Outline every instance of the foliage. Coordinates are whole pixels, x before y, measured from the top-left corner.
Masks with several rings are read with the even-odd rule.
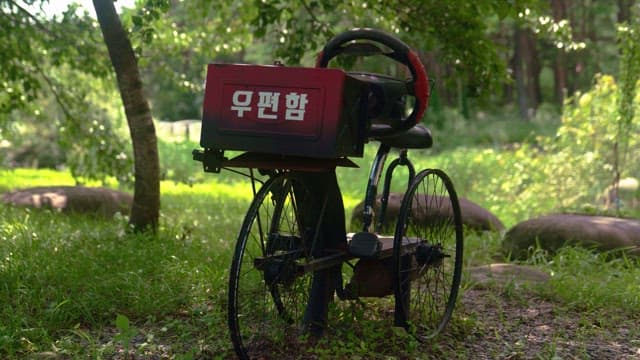
[[[244,49],[252,40],[247,25],[252,9],[244,2],[224,0],[212,2],[203,0],[184,2],[170,6],[167,0],[147,0],[139,3],[135,9],[126,9],[122,17],[123,23],[129,30],[129,35],[138,54],[143,78],[148,92],[154,116],[157,120],[173,121],[200,118],[204,77],[207,64],[216,61],[241,62]]]
[[[543,2],[534,0],[507,2],[491,0],[447,2],[431,1],[414,2],[382,0],[372,2],[323,0],[319,1],[209,1],[171,2],[167,0],[138,1],[136,9],[125,9],[122,18],[139,56],[140,66],[155,118],[173,121],[200,116],[205,65],[213,61],[270,63],[275,55],[290,63],[312,65],[314,55],[330,36],[354,26],[369,26],[384,29],[396,34],[424,53],[432,54],[431,63],[447,68],[437,83],[453,93],[463,88],[466,95],[499,93],[497,85],[507,83],[505,58],[509,56],[509,49],[496,45],[494,38],[504,30],[501,24],[519,20],[526,21],[554,44],[572,44],[581,47],[569,22],[552,22]],[[83,181],[90,177],[103,179],[110,174],[124,180],[130,178],[132,156],[123,136],[122,112],[113,110],[120,106],[118,101],[103,101],[115,98],[115,89],[94,20],[73,7],[58,18],[49,18],[38,12],[30,13],[17,7],[17,1],[2,0],[3,21],[21,25],[0,41],[4,54],[14,56],[2,69],[2,78],[24,81],[28,90],[9,81],[8,92],[0,96],[13,109],[10,115],[0,115],[2,150],[22,143],[28,148],[31,134],[46,134],[48,141],[62,144],[65,158],[78,180]],[[430,121],[440,124],[458,116],[447,110],[439,110]],[[615,9],[615,4],[607,2],[587,11],[610,15]],[[484,142],[500,142],[502,134],[486,133]],[[608,26],[599,14],[596,20],[604,33]],[[581,37],[592,55],[596,47]],[[36,9],[42,0],[25,1]],[[609,56],[588,56],[598,61]],[[54,160],[45,159],[39,163],[61,161],[59,157]],[[520,138],[529,131],[522,125]],[[53,153],[57,151],[37,150],[41,153]],[[23,99],[19,106],[10,102]],[[68,34],[82,34],[71,39]]]
[[[640,78],[640,20],[636,19],[637,20],[628,26],[624,24],[619,27],[619,36],[621,52],[619,75],[620,83],[620,93],[618,97],[617,107],[618,111],[616,135],[614,167],[614,186],[618,186],[621,175],[625,168],[628,157],[629,146],[633,147],[632,134],[637,134],[634,130],[634,119],[636,112],[636,105],[634,104]]]
[[[371,2],[325,0],[307,2],[292,2],[281,0],[272,2],[257,2],[258,14],[253,21],[258,37],[271,37],[280,40],[275,54],[292,64],[298,64],[305,54],[316,52],[331,36],[353,27],[376,27],[396,34],[421,51],[436,53],[440,64],[456,64],[454,78],[465,80],[473,94],[487,94],[495,84],[505,78],[505,64],[498,56],[496,47],[488,37],[486,19],[514,17],[529,6],[537,6],[538,1],[507,2],[490,0],[470,2],[465,1],[455,2],[428,1],[410,2],[395,0],[383,0]]]
[[[72,174],[78,181],[95,180],[105,181],[107,177],[115,177],[124,185],[130,185],[133,180],[133,163],[131,146],[126,136],[122,112],[118,110],[114,94],[113,84],[70,71],[60,71],[60,82],[73,81],[79,85],[65,91],[65,98],[74,97],[81,100],[58,116],[54,124],[57,131],[58,143],[65,152],[67,159],[66,163]],[[115,100],[110,103],[104,99],[110,98]],[[51,109],[49,116],[55,113],[55,109]],[[52,71],[52,76],[58,76],[56,71]]]
[[[163,180],[171,180],[177,182],[188,184],[192,184],[203,181],[206,175],[203,171],[202,164],[193,160],[191,152],[200,146],[193,142],[186,141],[171,143],[161,139],[158,144],[159,145],[161,176]]]
[[[505,146],[498,143],[483,149],[473,149],[469,147],[459,147],[425,160],[419,166],[435,166],[445,169],[450,173],[460,194],[483,205],[495,213],[508,226],[532,216],[553,212],[608,212],[612,210],[608,191],[613,180],[618,126],[617,120],[619,92],[613,76],[602,75],[597,77],[592,91],[577,94],[566,102],[560,124],[543,119],[547,116],[539,113],[532,123],[538,123],[537,129],[545,129],[550,136],[531,134],[525,141]],[[630,136],[628,158],[640,158],[640,142],[636,136]],[[640,172],[640,168],[637,163],[629,162],[622,173],[622,177],[637,177]],[[446,129],[451,133],[478,134],[473,126],[468,129],[463,121],[460,126]],[[435,143],[457,138],[434,130]],[[637,134],[640,130],[637,109],[629,134]],[[488,133],[494,136],[504,130],[494,121]],[[634,215],[633,209],[623,208],[623,215]],[[640,97],[636,96],[634,103],[635,110],[640,107]]]
[[[123,19],[139,52],[145,81],[148,87],[155,118],[171,121],[200,117],[202,85],[206,64],[215,61],[269,64],[275,59],[283,59],[285,64],[313,66],[315,55],[331,36],[354,27],[375,27],[394,33],[424,54],[430,54],[431,65],[447,69],[438,81],[439,87],[453,89],[464,86],[466,96],[494,95],[508,81],[507,66],[503,56],[507,51],[495,43],[492,38],[500,29],[494,24],[515,19],[529,9],[534,9],[533,13],[545,13],[541,0],[529,0],[510,3],[492,0],[448,2],[431,1],[413,2],[390,0],[372,2],[323,0],[319,1],[217,1],[203,0],[168,4],[167,0],[150,0],[140,2],[135,10],[125,12]],[[544,33],[563,34],[554,37],[564,41],[571,28],[564,22],[561,31],[543,30]],[[549,27],[556,22],[545,22]]]
[[[6,113],[18,108],[23,108],[47,91],[56,91],[53,85],[48,83],[49,66],[55,67],[65,64],[72,68],[97,77],[105,77],[108,73],[106,58],[97,54],[104,54],[99,35],[95,30],[92,19],[86,13],[79,16],[76,12],[77,6],[72,6],[60,16],[48,20],[42,12],[32,13],[24,6],[37,7],[42,4],[42,0],[28,0],[20,2],[12,0],[1,0],[0,5],[1,14],[0,19],[0,46],[2,50],[0,57],[0,80],[7,91],[0,95],[0,113]]]
[[[114,340],[118,341],[123,343],[125,348],[125,358],[128,358],[130,344],[133,338],[137,335],[139,330],[131,325],[129,318],[124,315],[118,314],[115,321],[115,325],[119,332],[119,334],[114,337]]]
[[[61,15],[53,17],[47,16],[38,7],[43,1],[24,1],[3,0],[0,4],[2,31],[11,31],[1,37],[0,79],[7,90],[0,95],[0,141],[4,142],[6,150],[12,148],[14,152],[34,152],[30,157],[41,160],[39,164],[53,167],[67,164],[78,182],[90,179],[104,180],[109,176],[115,176],[124,183],[131,182],[131,160],[130,151],[121,131],[122,123],[121,112],[114,111],[113,99],[115,93],[104,47],[94,21],[86,12],[81,12],[76,5],[70,7]],[[51,159],[49,154],[64,153]]]
[[[8,159],[13,161],[8,166],[23,166],[36,165],[40,167],[53,167],[68,166],[78,182],[84,182],[88,180],[105,180],[110,176],[116,177],[124,184],[130,183],[132,178],[131,146],[125,140],[122,125],[122,115],[104,99],[113,95],[110,85],[86,75],[70,71],[63,67],[49,71],[49,81],[61,88],[66,81],[74,81],[77,85],[60,93],[56,101],[53,96],[44,95],[37,103],[28,105],[25,109],[14,111],[6,117],[11,124],[13,131],[3,133],[2,139],[6,142],[5,151]],[[65,107],[60,107],[60,101],[64,101]]]
[[[556,139],[548,145],[550,151],[554,152],[553,160],[549,165],[549,174],[555,174],[556,190],[566,192],[570,189],[574,194],[574,205],[583,202],[602,207],[606,188],[616,180],[616,167],[620,139],[619,122],[619,100],[620,93],[613,77],[603,75],[596,77],[594,88],[586,93],[577,95],[565,105],[563,124],[558,131]],[[640,143],[637,137],[628,138],[628,157],[637,158],[640,154]],[[631,163],[621,171],[620,176],[637,176],[640,170],[637,163]],[[638,133],[640,125],[636,115],[628,124],[628,134]],[[640,105],[640,98],[636,97],[632,105],[636,110]]]
[[[526,9],[518,14],[518,20],[522,22],[543,40],[549,41],[556,48],[568,52],[585,49],[587,44],[583,41],[576,41],[572,26],[567,18],[556,21],[550,16],[535,10]]]

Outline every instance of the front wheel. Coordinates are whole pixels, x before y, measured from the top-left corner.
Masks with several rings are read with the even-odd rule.
[[[442,331],[450,319],[455,305],[461,278],[463,247],[463,233],[461,213],[457,195],[450,179],[443,171],[436,169],[426,169],[417,174],[411,183],[402,201],[394,238],[393,264],[394,268],[395,316],[396,326],[404,327],[421,341],[435,337]]]

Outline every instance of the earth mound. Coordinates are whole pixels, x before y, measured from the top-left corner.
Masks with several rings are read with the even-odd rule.
[[[105,217],[111,217],[118,212],[125,214],[129,213],[133,199],[130,194],[111,189],[99,187],[67,186],[46,186],[44,187],[36,187],[17,190],[3,194],[1,198],[2,202],[14,205],[35,208],[39,208],[56,210],[62,212],[69,212],[93,214]]]
[[[623,250],[629,255],[640,256],[640,220],[634,219],[627,219],[611,217],[569,214],[556,214],[535,218],[519,223],[508,231],[505,235],[502,246],[504,251],[516,259],[525,259],[529,253],[529,249],[539,246],[543,249],[552,252],[566,245],[577,245],[602,251]]]
[[[498,218],[488,210],[473,202],[463,198],[459,198],[463,223],[466,228],[475,231],[500,231],[504,230],[504,226]],[[398,217],[403,196],[403,193],[390,193],[385,218],[385,223],[390,225],[385,232],[393,229]],[[452,210],[449,205],[449,201],[434,199],[429,195],[425,195],[426,198],[419,201],[419,203],[439,204],[439,207],[433,207],[431,212],[427,215],[433,219],[452,216]],[[352,228],[356,225],[361,224],[364,210],[364,200],[354,207],[351,222]],[[378,196],[376,202],[374,210],[376,214],[380,207],[380,196]],[[426,218],[420,220],[429,221]]]

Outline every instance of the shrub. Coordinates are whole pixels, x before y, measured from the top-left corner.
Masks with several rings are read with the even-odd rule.
[[[617,178],[616,174],[621,136],[627,136],[618,132],[619,122],[619,90],[613,77],[605,75],[597,75],[594,87],[589,92],[576,95],[566,103],[560,127],[555,138],[549,139],[545,142],[545,149],[550,153],[548,166],[545,167],[551,188],[555,192],[565,194],[562,207],[572,207],[587,205],[597,209],[603,207],[603,193]],[[629,136],[627,154],[628,158],[638,158],[640,154],[640,143],[637,137]],[[636,163],[628,163],[626,167],[620,169],[620,177],[637,176],[640,172],[640,166]],[[630,134],[638,133],[640,129],[637,114],[630,123]],[[637,109],[640,105],[640,99],[636,97],[633,106]]]

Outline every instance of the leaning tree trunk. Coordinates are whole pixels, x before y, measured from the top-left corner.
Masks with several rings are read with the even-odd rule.
[[[117,81],[125,111],[133,145],[135,182],[133,203],[131,212],[130,223],[136,231],[155,230],[158,224],[160,203],[159,176],[159,161],[156,134],[148,102],[143,93],[142,83],[134,52],[114,6],[113,0],[92,0],[109,54],[111,61],[117,76]]]

